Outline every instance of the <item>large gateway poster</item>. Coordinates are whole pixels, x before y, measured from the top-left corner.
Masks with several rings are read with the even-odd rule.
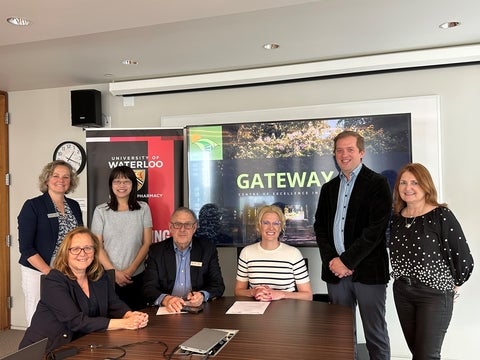
[[[294,246],[316,246],[313,224],[318,199],[322,185],[337,176],[338,172],[333,155],[333,137],[344,129],[351,129],[359,132],[365,138],[366,152],[363,162],[372,169],[387,176],[392,187],[399,169],[412,160],[411,141],[411,114],[392,114],[326,119],[244,123],[186,127],[189,205],[199,216],[200,230],[203,224],[211,229],[207,232],[219,246],[244,246],[256,241],[255,217],[258,209],[263,205],[276,204],[283,208],[287,219],[287,225],[283,240]]]
[[[138,199],[148,203],[152,212],[153,226],[153,241],[157,242],[169,237],[168,225],[170,216],[174,209],[183,204],[183,129],[141,129],[121,130],[99,129],[93,130],[87,129],[86,140],[87,147],[88,191],[88,224],[90,224],[95,206],[108,201],[109,195],[108,181],[110,172],[114,167],[123,165],[131,167],[135,171],[137,178]]]

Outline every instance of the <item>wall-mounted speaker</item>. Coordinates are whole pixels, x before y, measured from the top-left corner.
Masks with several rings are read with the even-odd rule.
[[[82,90],[71,90],[71,118],[72,126],[87,127],[103,127],[101,103],[101,92],[94,89],[84,89]]]

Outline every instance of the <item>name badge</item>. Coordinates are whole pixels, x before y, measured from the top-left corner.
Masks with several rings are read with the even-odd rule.
[[[202,262],[193,261],[192,260],[190,265],[192,266],[199,267],[203,266],[202,265]]]
[[[56,211],[55,213],[51,213],[47,214],[48,219],[49,218],[52,218],[59,217],[59,215]]]

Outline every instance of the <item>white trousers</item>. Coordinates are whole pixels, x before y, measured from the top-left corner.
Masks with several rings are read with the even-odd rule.
[[[38,303],[40,299],[40,285],[41,277],[42,273],[22,265],[21,267],[22,281],[22,288],[24,293],[25,299],[25,311],[27,326],[30,326],[31,320],[36,309]]]

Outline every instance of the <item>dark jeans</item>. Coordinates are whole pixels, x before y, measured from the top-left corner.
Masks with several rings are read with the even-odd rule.
[[[124,301],[132,310],[140,310],[146,308],[146,301],[143,295],[143,273],[142,273],[132,277],[133,283],[122,287],[118,286],[118,284],[115,284],[115,290],[120,299]]]
[[[453,291],[444,291],[433,289],[422,284],[414,278],[409,278],[403,277],[394,281],[393,289],[394,298],[397,312],[405,338],[414,360],[440,359],[441,355],[441,349],[446,332],[452,316],[454,295]]]
[[[355,321],[355,315],[357,303],[362,321],[366,344],[369,354],[371,360],[390,360],[390,344],[385,316],[386,310],[386,284],[368,285],[352,281],[352,276],[341,279],[338,284],[327,284],[328,293],[333,303],[352,307]],[[355,354],[355,359],[357,358],[357,354]]]

